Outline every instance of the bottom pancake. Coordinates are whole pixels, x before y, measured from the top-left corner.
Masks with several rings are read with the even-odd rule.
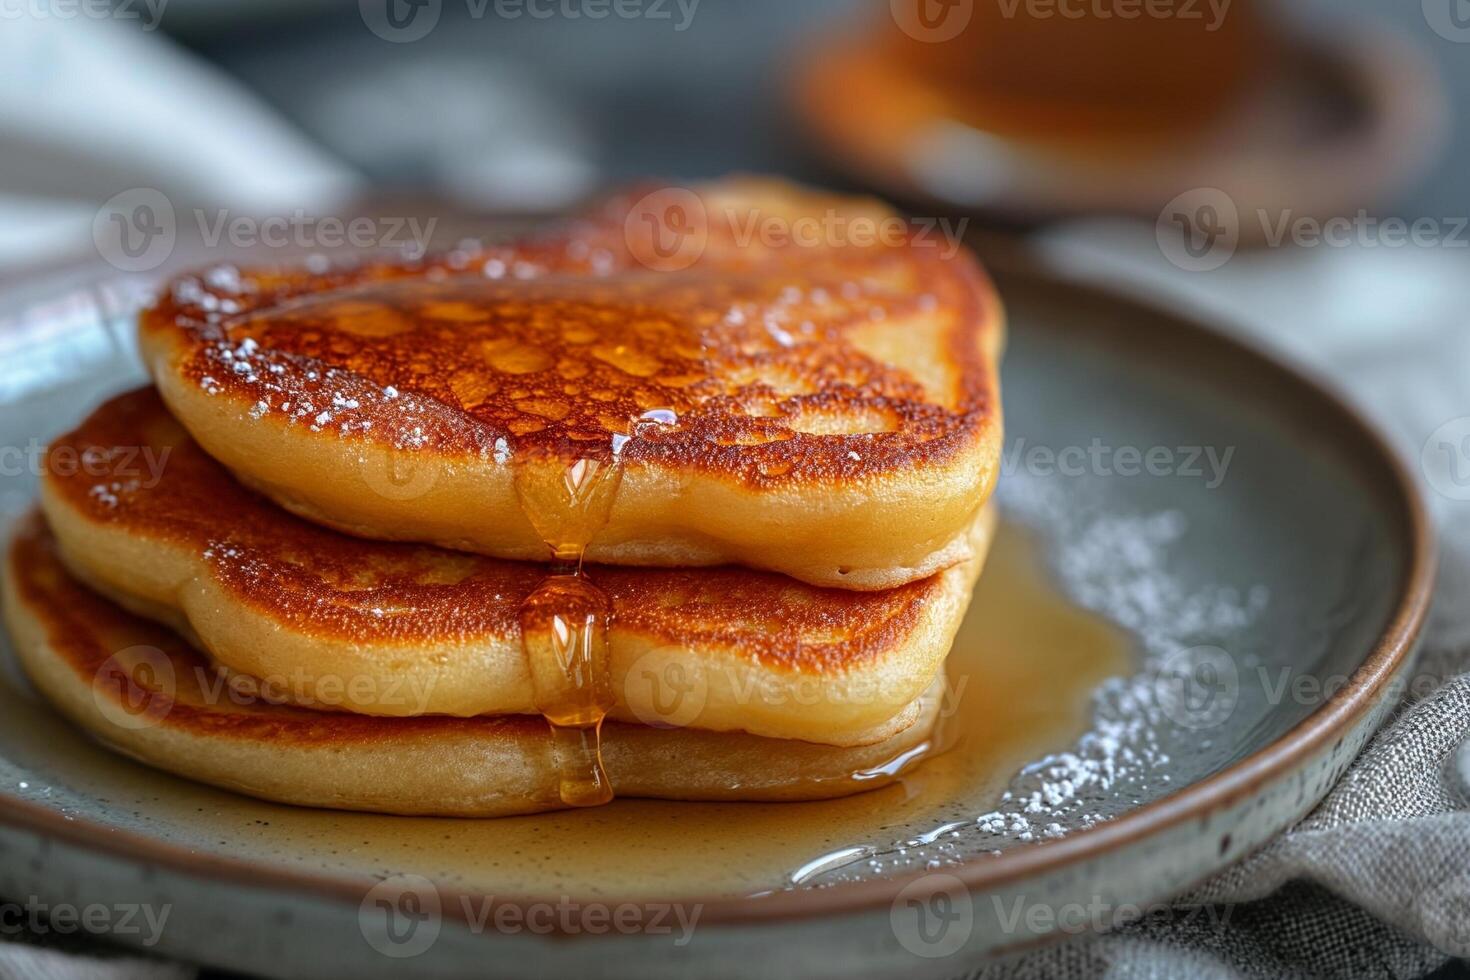
[[[315,711],[264,702],[226,684],[208,662],[176,634],[127,612],[72,580],[58,559],[53,537],[35,516],[21,526],[12,542],[4,585],[4,616],[21,663],[40,691],[74,722],[124,754],[166,771],[264,799],[300,805],[410,815],[490,817],[563,809],[551,738],[543,721],[529,716],[388,718]],[[837,747],[747,735],[609,723],[603,728],[603,757],[616,793],[621,796],[693,800],[806,800],[838,797],[882,786],[925,755],[939,712],[939,681],[920,700],[914,725],[879,743],[857,747]]]

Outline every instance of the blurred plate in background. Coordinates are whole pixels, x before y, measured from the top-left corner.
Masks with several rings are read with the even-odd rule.
[[[796,110],[820,153],[835,167],[894,196],[935,206],[1027,220],[1100,212],[1133,213],[1152,220],[1177,196],[1207,188],[1225,194],[1236,211],[1235,230],[1246,243],[1262,239],[1261,223],[1245,218],[1258,212],[1322,218],[1370,206],[1422,174],[1442,145],[1449,116],[1440,84],[1424,52],[1395,31],[1344,26],[1312,36],[1283,34],[1264,46],[1259,65],[1230,106],[1194,131],[1187,129],[1131,144],[1126,133],[1104,134],[1073,142],[1061,126],[1045,140],[985,130],[945,111],[952,97],[891,52],[880,34],[859,33],[815,38],[793,70],[792,95]]]

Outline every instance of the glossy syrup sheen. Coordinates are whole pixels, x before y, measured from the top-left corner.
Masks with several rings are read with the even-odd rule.
[[[582,565],[586,547],[606,523],[622,479],[622,465],[616,448],[609,463],[585,457],[566,467],[517,465],[516,490],[522,509],[558,562],[568,563],[564,570],[553,570],[524,601],[520,609],[521,640],[533,683],[536,709],[546,718],[554,741],[562,802],[577,807],[605,805],[615,796],[601,758],[601,726],[616,701],[611,688],[608,634],[612,611],[611,599],[587,575]]]
[[[0,729],[37,773],[63,773],[70,790],[107,802],[121,823],[199,847],[309,871],[378,875],[414,871],[456,888],[510,895],[608,896],[628,899],[750,894],[787,886],[800,870],[853,846],[885,847],[957,820],[972,820],[992,808],[1022,766],[1071,745],[1090,723],[1090,695],[1103,679],[1131,672],[1134,651],[1126,633],[1068,601],[1048,579],[1039,544],[1027,531],[1004,525],[949,660],[945,726],[938,738],[949,750],[905,770],[898,784],[849,798],[813,803],[701,803],[624,799],[599,807],[493,820],[413,819],[279,806],[221,791],[125,763],[87,741],[44,705],[10,695]]]

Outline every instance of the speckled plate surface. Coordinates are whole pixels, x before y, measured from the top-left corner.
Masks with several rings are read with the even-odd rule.
[[[7,652],[0,660],[0,895],[169,909],[164,928],[115,935],[182,958],[277,976],[393,976],[405,971],[472,976],[824,976],[957,975],[983,956],[1128,918],[1128,910],[1164,900],[1256,848],[1314,806],[1381,721],[1412,654],[1433,576],[1431,546],[1413,487],[1378,437],[1328,393],[1264,356],[1183,319],[1027,271],[998,275],[1013,326],[1005,377],[1009,437],[1001,499],[1011,522],[1035,528],[1055,580],[1077,602],[1128,631],[1137,666],[1096,690],[1088,733],[965,802],[927,811],[921,794],[840,842],[783,835],[782,810],[728,805],[730,827],[757,818],[786,847],[780,864],[754,862],[734,874],[717,838],[667,834],[687,804],[642,802],[650,830],[640,874],[611,894],[594,863],[567,867],[559,894],[526,893],[502,857],[569,834],[596,838],[597,814],[543,816],[511,836],[491,822],[417,820],[289,809],[190,784],[113,757],[70,730],[30,690]],[[125,310],[139,297],[134,282],[51,284],[0,304],[0,507],[13,516],[32,499],[36,447],[80,418],[104,394],[139,382]],[[716,888],[690,890],[706,869]]]

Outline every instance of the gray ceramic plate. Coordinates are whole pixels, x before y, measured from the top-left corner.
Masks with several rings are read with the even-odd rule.
[[[170,909],[157,952],[272,975],[369,977],[414,972],[472,976],[823,976],[956,975],[983,956],[1086,928],[1114,925],[1249,853],[1314,806],[1380,722],[1410,658],[1430,590],[1431,546],[1412,485],[1379,438],[1328,393],[1272,360],[1178,317],[1028,272],[999,276],[1013,328],[1005,375],[1009,437],[1003,500],[1012,520],[1038,528],[1055,578],[1080,603],[1126,627],[1136,646],[1137,670],[1104,683],[1093,698],[1091,730],[1074,744],[1013,774],[1008,795],[926,810],[922,796],[897,803],[889,818],[838,841],[792,841],[795,859],[778,876],[756,866],[731,898],[731,855],[717,839],[660,834],[678,825],[681,804],[648,803],[647,872],[625,894],[608,895],[595,867],[568,868],[560,895],[523,893],[503,860],[504,830],[484,822],[409,820],[279,807],[184,783],[110,756],[61,725],[5,658],[0,686],[0,894],[57,902]],[[0,506],[18,512],[34,492],[26,448],[77,420],[102,393],[138,382],[124,313],[137,289],[127,282],[76,290],[52,283],[31,297],[13,297],[0,333],[0,446],[7,448]],[[628,912],[633,929],[588,922],[531,927],[527,915],[568,906]],[[659,871],[675,862],[727,883],[714,898],[664,886]],[[538,818],[548,835],[597,835],[595,813]],[[697,928],[650,928],[660,910],[698,909]],[[480,922],[488,895],[510,917]],[[114,935],[134,943],[155,937],[147,927]],[[729,804],[731,828],[758,812]],[[536,848],[537,835],[520,833],[518,846]]]

